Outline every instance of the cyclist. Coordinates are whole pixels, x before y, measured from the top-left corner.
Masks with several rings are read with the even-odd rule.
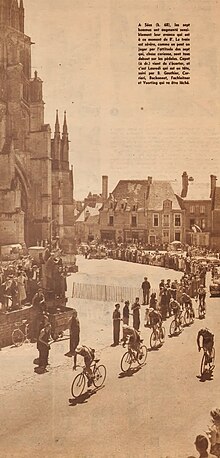
[[[150,329],[151,327],[153,331],[156,331],[157,327],[161,327],[162,323],[162,317],[161,313],[157,310],[155,310],[152,308],[150,308],[149,311],[149,315]]]
[[[202,312],[205,308],[205,302],[206,294],[206,290],[203,285],[200,285],[198,289],[199,307],[200,305]]]
[[[77,360],[77,355],[79,355],[83,357],[84,359],[84,363],[86,368],[86,372],[88,377],[88,386],[91,386],[93,378],[93,374],[92,372],[91,365],[95,358],[95,349],[89,347],[82,345],[84,346],[78,347],[76,348],[75,352],[76,356],[76,360]],[[75,364],[74,365],[73,370],[75,370],[76,366],[76,361],[74,361]]]
[[[181,312],[182,312],[180,303],[176,300],[172,299],[169,304],[175,318],[176,319],[180,318]]]
[[[133,351],[134,351],[138,354],[140,351],[140,344],[141,340],[139,332],[135,329],[127,325],[123,325],[123,330],[124,340],[123,347],[125,347],[126,341],[129,335],[128,348]]]
[[[192,300],[190,296],[184,292],[182,295],[181,299],[181,303],[183,307],[185,306],[186,311],[187,309],[190,310],[191,313],[193,318],[195,318],[195,312],[194,312]]]
[[[203,348],[205,352],[206,351],[209,357],[209,358],[208,362],[211,363],[212,361],[212,352],[214,344],[214,334],[207,328],[202,328],[198,333],[197,337],[197,341],[198,351],[200,351],[202,347]],[[201,344],[202,341],[202,346]]]

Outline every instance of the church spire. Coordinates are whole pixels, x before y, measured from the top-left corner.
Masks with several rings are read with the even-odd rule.
[[[64,116],[63,131],[63,135],[67,135],[68,136],[67,122],[66,115],[66,111],[64,111]]]
[[[60,134],[60,130],[59,117],[58,110],[56,110],[56,115],[55,130],[55,134]]]
[[[66,115],[66,111],[64,111],[64,121],[63,125],[62,142],[62,147],[61,160],[64,162],[68,163],[69,159],[69,147],[68,132]]]

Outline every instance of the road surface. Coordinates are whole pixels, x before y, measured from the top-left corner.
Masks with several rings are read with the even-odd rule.
[[[203,434],[207,429],[211,407],[219,406],[220,394],[219,326],[220,318],[220,298],[208,299],[208,312],[205,320],[201,321],[197,319],[191,327],[185,328],[180,336],[172,338],[166,337],[165,345],[158,351],[149,352],[146,365],[138,371],[126,376],[120,375],[120,360],[125,350],[120,346],[112,348],[112,325],[111,320],[113,304],[99,304],[70,299],[70,303],[78,309],[81,326],[81,342],[95,347],[100,358],[107,368],[107,379],[104,387],[98,391],[90,391],[77,402],[69,402],[71,382],[73,378],[72,363],[70,358],[64,357],[64,353],[68,350],[68,339],[54,343],[51,348],[49,372],[41,375],[34,373],[32,361],[37,356],[35,344],[27,344],[22,347],[3,349],[0,354],[1,364],[0,390],[1,398],[0,414],[1,418],[0,440],[1,456],[7,457],[84,458],[134,458],[180,458],[192,455],[197,456],[193,445],[196,434]],[[111,275],[111,284],[136,285],[141,282],[145,273],[153,285],[158,283],[161,278],[177,278],[181,274],[169,270],[117,261],[80,260],[80,273],[69,277],[69,292],[74,278],[80,281],[102,282]],[[216,335],[216,364],[213,380],[202,382],[198,379],[201,356],[196,347],[196,338],[198,330],[204,325],[210,328]],[[142,322],[142,335],[148,347],[150,331],[144,327]],[[166,325],[168,335],[169,319]]]

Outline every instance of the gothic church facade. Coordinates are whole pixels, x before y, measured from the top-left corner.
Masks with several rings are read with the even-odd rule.
[[[44,106],[42,88],[43,83],[36,71],[32,78],[31,69],[31,38],[24,34],[24,5],[22,0],[18,4],[18,0],[0,0],[0,245],[25,242],[29,246],[34,245],[41,240],[50,240],[54,232],[60,238],[61,244],[73,240],[74,211],[73,188],[73,171],[69,164],[69,143],[66,116],[65,112],[62,133],[60,127],[57,111],[54,138],[51,138],[51,129],[49,124],[45,124],[44,117]]]

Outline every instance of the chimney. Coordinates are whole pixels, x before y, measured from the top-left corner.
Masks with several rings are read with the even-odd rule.
[[[210,184],[211,188],[210,191],[210,195],[211,199],[213,197],[216,186],[217,177],[214,175],[210,175]]]
[[[182,186],[181,197],[183,197],[183,198],[187,196],[188,188],[188,175],[186,171],[184,171],[182,175]]]
[[[108,176],[102,176],[102,197],[104,201],[107,200],[108,196]]]
[[[148,176],[148,183],[151,184],[152,184],[152,177],[150,176]]]

